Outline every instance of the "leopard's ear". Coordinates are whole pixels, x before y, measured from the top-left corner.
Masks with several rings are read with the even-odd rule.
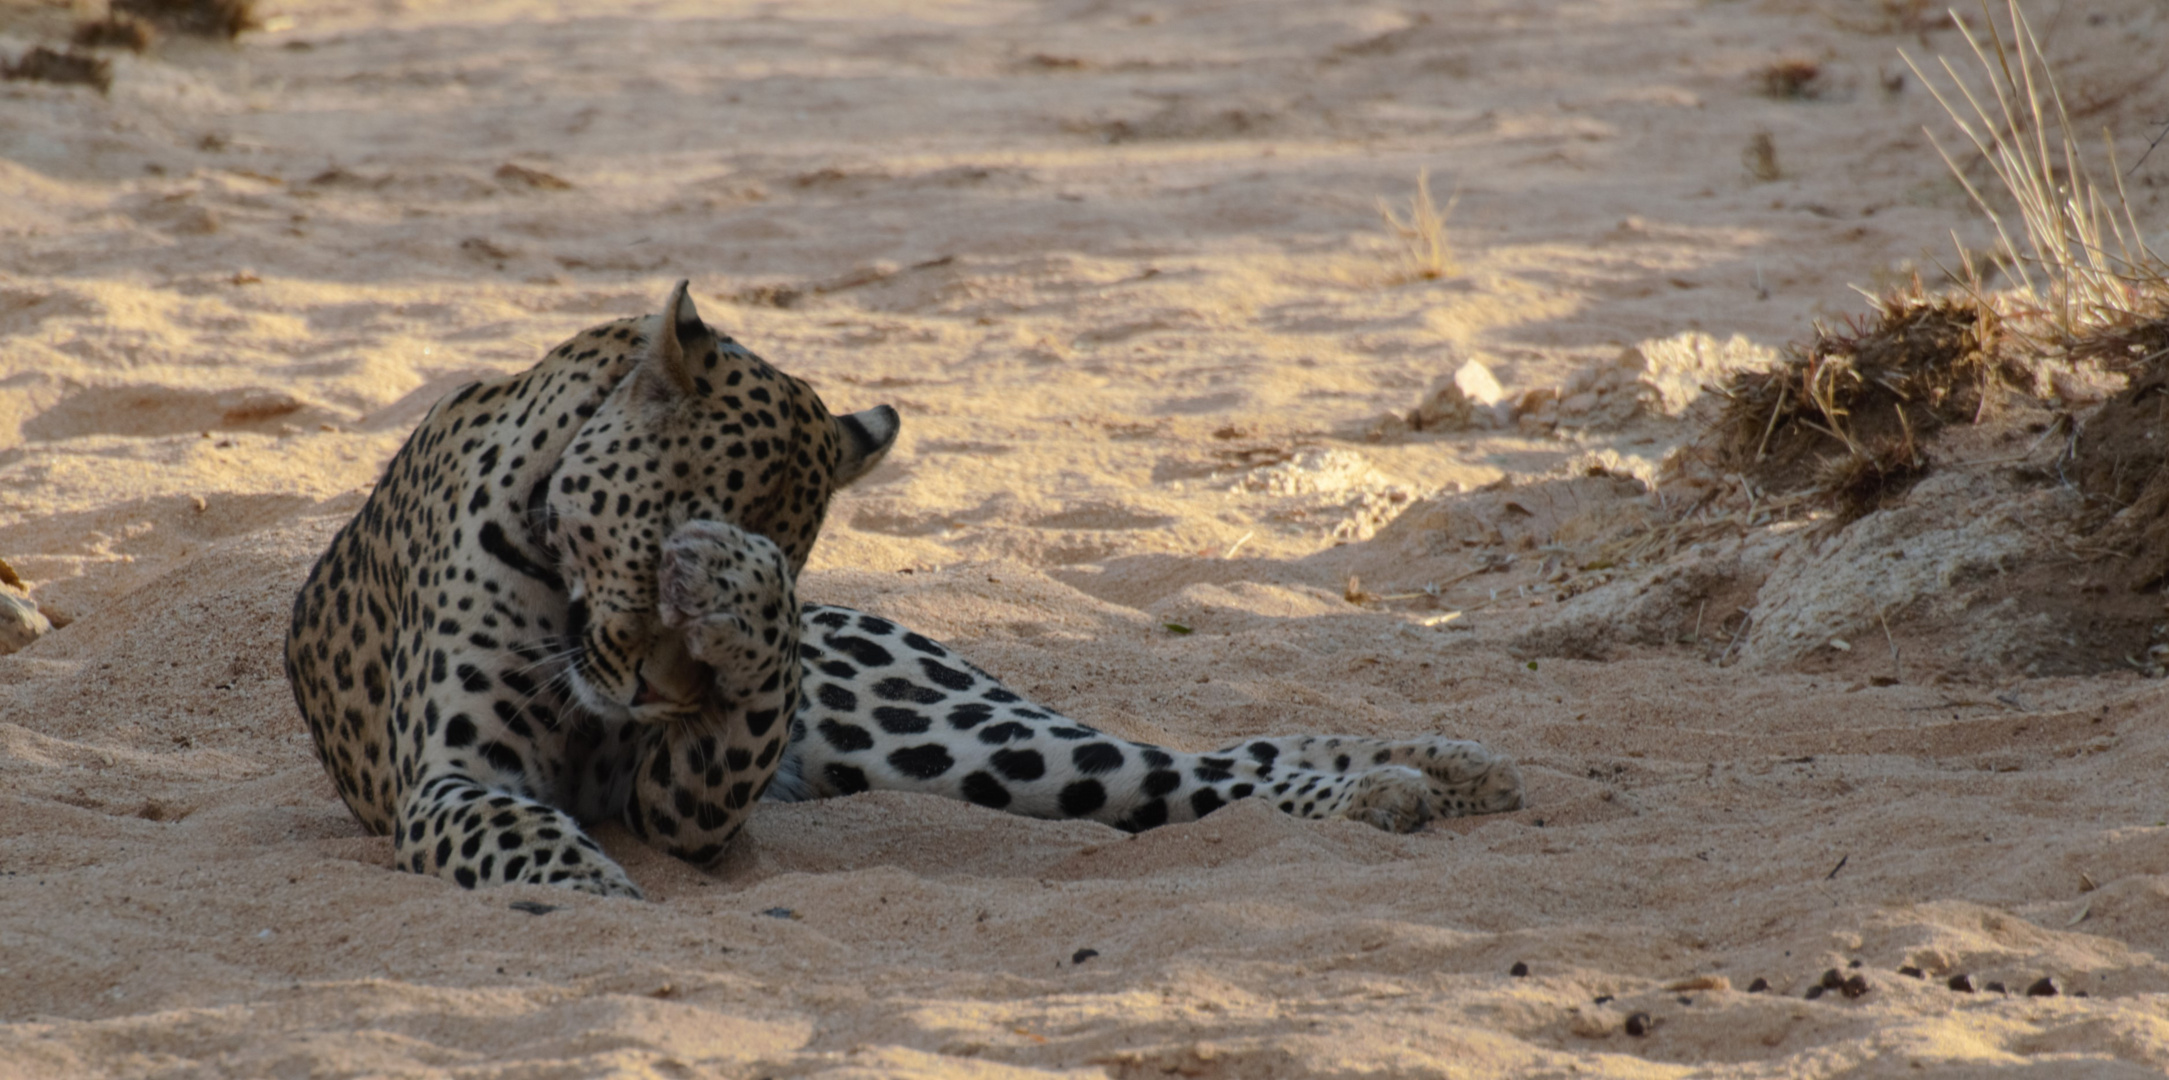
[[[837,466],[833,481],[835,487],[840,488],[861,477],[878,465],[892,447],[900,429],[900,419],[895,409],[885,404],[873,408],[835,418],[842,438],[842,457]]]
[[[663,378],[662,383],[682,397],[691,395],[695,389],[694,377],[687,357],[711,332],[702,320],[688,291],[689,281],[681,280],[674,288],[661,313],[654,333],[652,365]]]

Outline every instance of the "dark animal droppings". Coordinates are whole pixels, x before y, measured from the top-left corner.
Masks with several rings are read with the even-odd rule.
[[[1071,964],[1077,965],[1100,955],[1096,949],[1084,948],[1076,951],[1071,958]]]

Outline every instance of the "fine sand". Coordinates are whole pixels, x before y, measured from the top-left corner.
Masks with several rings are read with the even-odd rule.
[[[1961,139],[1898,53],[1972,59],[1947,19],[1894,0],[1372,2],[292,0],[234,45],[166,36],[146,54],[112,53],[111,88],[0,82],[0,554],[59,629],[0,661],[0,1077],[675,1076],[2159,1076],[2169,1059],[2169,690],[2144,674],[2146,639],[2090,639],[2076,494],[1996,466],[2050,450],[2019,427],[1853,528],[1751,516],[1635,563],[1622,555],[1672,504],[1634,484],[1701,422],[1620,396],[1623,351],[1688,373],[1757,362],[1919,271],[1931,288],[1990,231],[1924,135]],[[707,875],[601,830],[651,903],[521,887],[475,892],[390,870],[390,844],[355,825],[316,762],[279,665],[291,592],[429,403],[469,379],[517,370],[584,325],[653,310],[686,277],[706,319],[817,387],[836,411],[892,402],[905,426],[888,463],[837,501],[800,593],[875,610],[948,642],[1028,694],[1108,731],[1199,749],[1257,733],[1451,734],[1512,753],[1528,783],[1528,808],[1398,836],[1243,806],[1138,836],[895,793],[763,808],[723,868]],[[2162,225],[2169,151],[2138,160],[2169,109],[2169,13],[2151,0],[2095,0],[2033,12],[2090,151],[2108,130],[2142,224]],[[1425,171],[1453,249],[1440,277],[1419,274],[1378,210],[1407,211]],[[0,0],[0,59],[67,39],[66,2]],[[1503,404],[1469,419],[1432,391],[1472,360],[1496,376]]]

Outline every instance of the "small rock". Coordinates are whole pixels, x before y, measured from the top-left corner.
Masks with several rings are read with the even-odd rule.
[[[759,914],[772,918],[797,920],[803,918],[792,909],[778,906],[763,910]]]
[[[515,901],[508,905],[509,909],[537,916],[544,915],[559,909],[559,906],[535,901]]]
[[[1841,989],[1845,996],[1852,999],[1856,999],[1863,996],[1869,992],[1871,987],[1864,975],[1856,974],[1844,981]]]
[[[1769,990],[1769,984],[1765,977],[1757,977],[1750,982],[1746,989],[1746,993],[1761,993]]]
[[[1593,1003],[1600,1005],[1607,1004],[1615,1000],[1615,996],[1608,994],[1602,994],[1593,999]]]
[[[1961,973],[1951,976],[1947,981],[1946,985],[1950,990],[1963,993],[1973,993],[1977,989],[1970,975]]]
[[[1513,977],[1527,977],[1529,973],[1529,968],[1525,962],[1517,961],[1509,969],[1508,974]]]
[[[1825,989],[1822,985],[1818,984],[1809,987],[1804,994],[1805,1000],[1815,1000],[1823,996]]]
[[[2044,976],[2028,986],[2025,992],[2028,997],[2053,997],[2061,994],[2061,988],[2054,978],[2050,976]]]
[[[1923,970],[1917,966],[1905,965],[1898,968],[1898,973],[1904,976],[1916,979],[1925,979],[1925,974]]]
[[[1076,966],[1090,959],[1101,955],[1096,949],[1084,948],[1076,951],[1071,958],[1071,963]]]
[[[2007,995],[2009,992],[2007,986],[2003,983],[1999,981],[1989,981],[1983,989],[1987,992]]]
[[[1826,989],[1840,989],[1845,983],[1845,978],[1836,968],[1825,970],[1819,981],[1820,986]]]
[[[1654,1019],[1646,1012],[1637,1012],[1630,1015],[1625,1021],[1624,1029],[1627,1034],[1634,1037],[1643,1037],[1650,1033],[1655,1025]]]

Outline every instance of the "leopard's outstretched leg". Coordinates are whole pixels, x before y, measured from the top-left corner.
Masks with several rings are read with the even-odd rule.
[[[1415,830],[1437,813],[1429,776],[1417,769],[1391,763],[1362,772],[1304,768],[1240,753],[1190,753],[1117,739],[1027,700],[938,643],[883,619],[845,608],[807,605],[800,648],[806,680],[787,758],[771,795],[784,799],[824,797],[874,789],[908,790],[944,795],[1027,816],[1094,819],[1131,831],[1194,820],[1238,799],[1263,797],[1285,812],[1305,818],[1345,817],[1393,831]]]
[[[658,611],[662,624],[676,635],[663,648],[682,648],[684,665],[654,664],[658,671],[684,666],[707,678],[708,686],[689,685],[689,709],[640,723],[632,734],[631,783],[623,819],[637,835],[676,856],[706,867],[722,856],[724,844],[741,829],[782,759],[788,719],[796,705],[800,683],[798,607],[788,558],[772,541],[725,523],[697,519],[678,528],[661,548]]]

